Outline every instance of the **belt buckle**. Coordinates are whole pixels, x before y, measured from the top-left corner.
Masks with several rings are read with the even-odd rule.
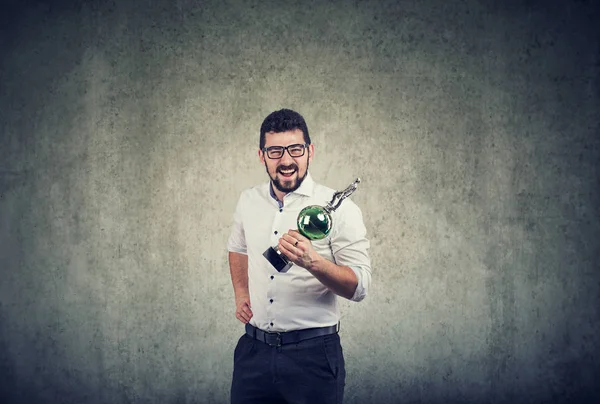
[[[276,340],[276,344],[272,344],[269,337],[268,341],[266,337],[265,338],[265,343],[270,346],[273,347],[280,347],[282,344],[282,337],[280,332],[266,332],[264,336],[269,336],[276,335],[277,339]]]

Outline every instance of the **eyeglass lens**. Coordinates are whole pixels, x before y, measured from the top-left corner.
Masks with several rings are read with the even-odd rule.
[[[270,158],[278,158],[282,157],[285,149],[287,149],[289,153],[292,157],[299,157],[304,154],[305,146],[301,144],[291,145],[286,147],[276,146],[271,147],[267,149],[267,153]]]

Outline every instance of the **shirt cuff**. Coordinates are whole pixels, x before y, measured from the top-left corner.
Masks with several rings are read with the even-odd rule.
[[[242,254],[247,255],[247,249],[242,247],[232,246],[234,245],[230,245],[226,248],[229,252],[238,253]]]
[[[361,267],[353,266],[349,266],[354,272],[357,278],[358,282],[357,286],[355,290],[354,294],[350,300],[357,302],[361,301],[366,297],[370,283],[370,273],[365,269]]]

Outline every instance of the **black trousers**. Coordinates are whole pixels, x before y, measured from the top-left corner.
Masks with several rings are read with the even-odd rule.
[[[231,389],[231,404],[324,404],[342,404],[346,376],[344,358],[338,333],[302,341],[297,344],[288,344],[277,347],[268,345],[245,334],[239,340],[234,353],[234,368]]]

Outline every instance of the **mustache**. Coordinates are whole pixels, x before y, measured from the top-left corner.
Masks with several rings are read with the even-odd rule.
[[[277,172],[281,172],[281,170],[286,170],[293,169],[297,171],[299,171],[298,167],[296,164],[292,164],[287,166],[282,165],[277,168]]]

